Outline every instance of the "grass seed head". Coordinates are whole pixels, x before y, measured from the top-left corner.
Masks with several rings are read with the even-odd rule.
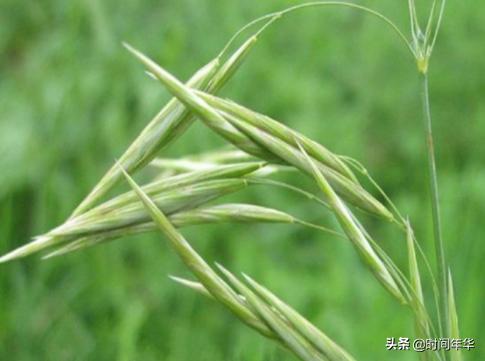
[[[354,245],[364,262],[384,287],[395,297],[402,303],[406,304],[407,302],[385,264],[379,257],[368,241],[357,222],[348,208],[335,192],[320,170],[317,167],[315,163],[300,145],[300,151],[305,157],[313,172],[314,177],[321,190],[325,196],[328,203],[332,208],[337,219],[341,226],[343,231]]]
[[[211,80],[208,87],[209,92],[214,93],[220,90],[234,74],[245,60],[247,56],[250,52],[257,41],[257,36],[253,35],[240,46],[219,69]]]
[[[108,232],[123,228],[128,228],[148,222],[150,218],[143,206],[139,201],[127,204],[104,213],[103,212],[81,216],[71,220],[45,234],[38,237],[31,242],[8,253],[0,258],[0,263],[27,256],[58,244],[85,236]],[[234,179],[212,180],[160,193],[153,199],[159,207],[169,214],[195,208],[228,194],[244,189],[248,184],[246,180],[239,178]]]
[[[217,223],[274,223],[291,224],[296,223],[309,225],[288,214],[275,209],[248,204],[232,203],[193,209],[179,212],[172,214],[168,218],[176,228],[181,228],[195,225]],[[85,236],[78,236],[64,237],[64,242],[68,242],[43,258],[50,258],[93,246],[127,236],[148,232],[152,232],[157,229],[156,225],[151,221],[139,224],[126,226],[114,229],[107,229]],[[318,226],[310,224],[310,227],[318,227]]]
[[[234,116],[228,114],[224,114],[225,118],[239,130],[250,138],[255,142],[277,156],[283,161],[295,167],[312,176],[313,172],[308,162],[298,149],[275,136],[253,126]],[[337,192],[349,202],[354,205],[375,215],[390,221],[394,219],[392,213],[369,193],[358,184],[350,180],[319,162],[314,161],[318,166],[319,170],[323,172]]]
[[[348,353],[321,331],[317,328],[301,315],[266,288],[262,286],[247,275],[243,275],[248,283],[249,283],[256,293],[260,297],[268,304],[280,312],[283,317],[305,338],[330,360],[349,361],[356,361]]]
[[[448,323],[450,328],[448,332],[450,339],[460,339],[460,334],[458,320],[458,316],[456,308],[456,303],[455,299],[453,282],[451,272],[452,271],[448,270],[448,316]],[[461,350],[451,350],[451,361],[463,361]]]
[[[247,180],[235,178],[233,179],[211,180],[166,191],[153,196],[153,202],[165,213],[169,215],[182,211],[195,208],[226,195],[239,191],[247,187]],[[142,203],[138,201],[110,211],[104,214],[91,215],[88,217],[79,217],[72,221],[50,232],[49,235],[56,237],[67,237],[75,235],[83,235],[95,233],[102,231],[111,230],[143,223],[149,221],[150,217],[147,213]]]
[[[119,163],[123,165],[131,174],[154,158],[155,154],[177,137],[182,134],[188,125],[191,115],[187,110],[177,99],[173,98],[167,104],[150,122],[119,159]],[[78,215],[89,209],[116,184],[121,180],[121,174],[119,168],[113,165],[75,210],[72,215],[73,217]],[[219,66],[219,60],[215,59],[195,73],[186,85],[196,88],[204,88],[210,80]]]
[[[164,214],[133,180],[125,171],[125,176],[128,182],[133,189],[139,196],[141,201],[157,226],[168,239],[172,247],[187,267],[210,293],[214,298],[225,306],[242,321],[262,333],[268,335],[272,334],[267,327],[259,321],[257,317],[249,310],[238,296],[211,268],[205,261],[190,245],[181,234],[177,231]]]
[[[234,275],[222,266],[218,264],[217,266],[226,277],[231,285],[242,295],[254,311],[268,326],[277,336],[282,343],[297,356],[301,359],[307,361],[312,361],[323,360],[318,351],[313,348],[311,344],[286,322],[274,308],[267,304],[242,282],[237,279]]]
[[[271,153],[266,152],[256,145],[249,139],[230,124],[214,109],[198,96],[194,92],[191,88],[186,86],[167,71],[161,67],[148,57],[132,47],[127,45],[128,50],[149,69],[168,90],[183,103],[208,126],[240,149],[250,154],[266,160],[273,160],[274,158]]]
[[[148,183],[141,188],[150,196],[155,196],[167,191],[196,184],[205,181],[220,179],[220,180],[234,178],[239,178],[254,172],[263,167],[265,163],[259,162],[247,162],[238,164],[218,165],[168,177]],[[139,202],[138,198],[133,191],[129,191],[114,198],[85,213],[77,218],[96,217],[101,214],[105,214],[128,204],[135,202]]]
[[[153,119],[119,159],[119,163],[131,174],[151,161],[159,151],[165,147],[184,132],[193,121],[193,117],[176,99],[172,99]],[[195,73],[186,84],[189,88],[201,89],[214,93],[220,90],[234,74],[243,62],[256,42],[256,36],[252,36],[237,49],[221,67],[219,58],[214,59]],[[102,178],[89,194],[73,212],[73,216],[77,216],[90,208],[115,185],[120,181],[119,169],[114,165]]]
[[[195,91],[200,96],[210,105],[222,112],[228,113],[237,118],[245,121],[267,133],[272,135],[295,147],[297,146],[295,139],[297,139],[311,156],[332,169],[347,177],[354,182],[358,183],[357,179],[353,173],[345,163],[336,155],[320,144],[297,132],[277,121],[269,117],[249,109],[231,101],[217,97],[202,91]]]
[[[426,311],[421,279],[415,248],[415,240],[413,231],[409,222],[406,223],[406,233],[410,279],[410,285],[414,291],[411,294],[411,306],[412,306],[415,318],[415,326],[418,337],[425,338],[430,336],[429,318]]]

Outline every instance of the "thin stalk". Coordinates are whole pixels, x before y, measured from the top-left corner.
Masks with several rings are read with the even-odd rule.
[[[442,0],[440,11],[437,22],[433,37],[433,39],[430,45],[430,52],[432,51],[436,42],[437,36],[439,32],[443,18],[444,12],[446,5],[446,0]]]
[[[440,210],[440,204],[438,186],[436,165],[432,129],[432,124],[429,95],[428,79],[427,74],[422,74],[422,97],[424,117],[425,127],[426,144],[428,157],[429,184],[432,204],[432,212],[434,239],[438,275],[440,295],[441,316],[443,328],[441,331],[442,337],[447,337],[449,327],[447,317],[448,313],[447,290],[447,283],[446,270],[447,270],[444,246],[442,236]]]
[[[306,197],[310,200],[314,201],[325,207],[326,209],[330,209],[330,207],[327,203],[317,196],[311,193],[299,188],[286,183],[270,179],[266,179],[253,177],[247,177],[246,179],[250,184],[263,185],[267,185],[279,187],[284,188],[293,192],[298,193]]]
[[[386,23],[398,36],[402,40],[413,55],[415,55],[415,53],[412,45],[396,24],[391,20],[379,12],[370,8],[350,2],[340,1],[312,1],[292,6],[280,11],[267,14],[255,19],[244,26],[240,29],[232,36],[219,55],[222,56],[232,44],[237,37],[249,28],[262,21],[270,20],[258,33],[258,35],[277,20],[283,17],[283,16],[296,10],[313,7],[328,6],[338,6],[351,8],[373,15]]]

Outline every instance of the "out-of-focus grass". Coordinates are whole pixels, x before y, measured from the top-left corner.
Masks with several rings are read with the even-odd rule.
[[[120,46],[121,39],[130,41],[180,77],[186,77],[215,55],[234,31],[252,18],[292,3],[288,1],[246,1],[242,2],[178,0],[162,1],[2,1],[0,16],[0,252],[10,250],[63,221],[113,161],[168,98],[162,88],[144,75],[141,67]],[[183,274],[183,268],[160,235],[132,238],[46,262],[31,258],[0,266],[0,359],[16,360],[288,360],[292,358],[241,326],[216,305],[177,286],[166,278],[167,273]],[[307,10],[283,20],[264,36],[238,76],[230,83],[225,94],[287,123],[342,154],[353,155],[366,164],[403,211],[414,220],[417,237],[431,250],[431,230],[425,178],[426,170],[418,89],[413,61],[395,37],[376,20],[346,9]],[[271,225],[252,227],[236,225],[195,228],[184,233],[210,261],[220,261],[234,270],[245,271],[267,285],[362,360],[414,360],[412,352],[387,352],[384,347],[386,336],[410,336],[413,325],[360,264],[350,245],[295,227]],[[485,289],[481,263],[484,258],[485,171],[483,167],[485,126],[483,45],[485,4],[449,1],[444,26],[432,62],[430,75],[443,211],[444,233],[453,273],[463,336],[483,339]],[[282,205],[293,212],[318,221],[313,208],[295,196],[258,189],[247,193],[246,200]],[[166,152],[169,156],[215,148],[223,142],[198,125]],[[406,27],[406,5],[377,0],[364,2],[377,7]],[[405,249],[403,240],[376,225],[373,231],[398,254]],[[482,360],[485,354],[482,349],[467,353],[467,360]]]

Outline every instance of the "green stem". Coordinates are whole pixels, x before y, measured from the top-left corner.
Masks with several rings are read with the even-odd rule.
[[[444,246],[442,237],[440,213],[440,206],[435,156],[432,131],[432,124],[430,106],[428,82],[427,74],[422,74],[422,96],[424,116],[426,141],[428,157],[429,185],[431,194],[432,206],[432,211],[434,239],[437,267],[441,302],[439,312],[441,320],[441,337],[447,337],[449,328],[448,323],[447,281],[446,274],[446,262]]]
[[[403,41],[410,52],[415,56],[416,55],[412,45],[395,23],[379,12],[370,8],[350,2],[342,1],[311,1],[285,8],[284,10],[267,14],[255,19],[244,26],[235,33],[224,47],[219,56],[222,56],[232,44],[237,37],[246,30],[259,22],[269,20],[258,32],[257,35],[261,33],[274,22],[287,14],[301,9],[324,6],[335,6],[351,8],[373,15],[386,23],[399,37]]]

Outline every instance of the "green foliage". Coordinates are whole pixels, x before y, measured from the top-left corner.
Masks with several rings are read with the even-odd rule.
[[[0,202],[1,254],[25,243],[32,235],[40,234],[61,223],[168,98],[168,94],[142,74],[118,44],[125,39],[147,50],[158,62],[186,78],[215,55],[233,31],[255,16],[283,7],[283,1],[233,3],[192,1],[148,2],[61,2],[53,0],[41,3],[4,2],[0,22],[1,81],[0,86]],[[286,354],[261,341],[204,300],[174,287],[163,275],[183,272],[181,266],[156,235],[129,239],[45,263],[32,259],[0,268],[0,357],[18,360],[152,360],[192,360],[196,349],[200,360],[287,360]],[[403,211],[410,215],[418,237],[428,249],[431,235],[426,198],[420,107],[409,57],[378,22],[348,9],[314,9],[287,19],[269,31],[224,94],[279,119],[335,150],[363,161]],[[208,259],[221,261],[232,269],[243,269],[271,288],[341,343],[359,360],[386,359],[385,337],[412,334],[412,322],[396,316],[396,307],[365,272],[348,245],[298,226],[260,226],[198,227],[191,233],[203,239],[199,249]],[[479,43],[485,30],[478,3],[473,7],[451,1],[430,72],[443,208],[444,233],[454,275],[453,279],[462,337],[483,337],[483,282],[479,268],[485,249],[478,240],[483,232],[480,215],[484,214],[483,175],[481,168],[484,112],[479,95],[483,87],[479,59],[484,55]],[[319,223],[326,216],[290,194],[261,190],[249,190],[245,198],[275,204]],[[173,155],[214,149],[221,141],[197,125],[183,140],[166,151]],[[406,249],[381,222],[368,221],[370,230],[395,250]],[[380,1],[367,2],[406,24],[406,7]],[[483,359],[483,350],[467,354],[465,359]],[[393,359],[413,359],[407,353],[393,353]]]

